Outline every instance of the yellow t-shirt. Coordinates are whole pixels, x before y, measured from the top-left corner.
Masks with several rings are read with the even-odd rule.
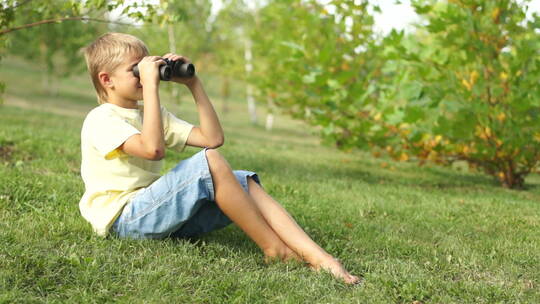
[[[160,177],[162,161],[153,161],[129,155],[118,149],[128,138],[136,134],[140,134],[142,129],[143,107],[141,106],[137,109],[127,109],[109,103],[105,103],[90,111],[84,121],[81,133],[81,150],[82,154],[81,175],[85,184],[85,192],[79,203],[80,211],[82,215],[92,226],[95,232],[100,235],[106,235],[109,229],[120,214],[127,201],[141,189],[148,186]],[[162,107],[162,117],[166,147],[181,151],[185,146],[188,136],[194,126],[177,118]]]

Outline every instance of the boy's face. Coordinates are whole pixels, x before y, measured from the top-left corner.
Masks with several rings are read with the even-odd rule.
[[[112,89],[108,90],[109,98],[110,99],[120,100],[128,102],[135,102],[143,99],[142,85],[140,83],[140,79],[133,75],[133,68],[138,64],[142,57],[131,55],[126,57],[122,64],[110,74],[110,78],[114,86]]]

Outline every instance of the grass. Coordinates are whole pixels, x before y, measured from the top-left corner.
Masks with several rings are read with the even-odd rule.
[[[39,72],[30,73],[22,68],[25,62],[12,58],[2,62],[0,80],[8,85],[4,105],[0,109],[0,302],[32,303],[37,302],[236,303],[434,303],[540,303],[540,203],[540,178],[536,174],[528,178],[526,192],[502,189],[486,176],[443,168],[373,159],[362,152],[343,153],[321,145],[305,125],[279,116],[274,132],[267,132],[261,126],[251,126],[243,103],[232,103],[230,112],[221,116],[227,138],[225,146],[220,149],[234,168],[258,171],[266,190],[285,206],[307,232],[324,248],[340,259],[353,273],[362,275],[366,282],[360,287],[348,287],[325,274],[317,274],[298,264],[264,264],[259,250],[237,227],[231,226],[194,240],[134,241],[96,237],[80,215],[77,204],[84,187],[79,175],[80,157],[80,129],[85,113],[95,105],[90,82],[83,76],[60,80],[58,96],[47,95],[40,85]],[[197,122],[193,105],[185,97],[181,105],[167,103],[169,109],[189,121]],[[191,148],[182,153],[168,152],[165,169],[198,150]],[[218,109],[221,103],[215,98]]]

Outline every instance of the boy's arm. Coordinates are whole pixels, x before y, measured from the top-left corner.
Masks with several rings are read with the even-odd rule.
[[[213,148],[220,147],[224,142],[224,134],[218,117],[205,91],[201,82],[198,77],[194,76],[192,80],[189,84],[186,84],[194,97],[199,115],[199,119],[200,127],[194,127],[191,132],[187,140],[186,144],[190,146]]]
[[[159,65],[165,62],[159,57],[155,56],[147,56],[139,63],[140,77],[143,88],[144,112],[142,132],[128,138],[120,147],[125,153],[139,157],[152,160],[159,160],[163,158],[165,154],[164,134],[158,89],[159,89]]]
[[[199,78],[196,75],[189,78],[171,78],[172,81],[186,85],[194,97],[199,115],[199,127],[194,127],[188,137],[186,144],[190,146],[213,148],[220,147],[224,142],[224,134],[217,115],[207,95]],[[162,57],[175,61],[180,59],[186,63],[192,62],[186,57],[168,53]]]

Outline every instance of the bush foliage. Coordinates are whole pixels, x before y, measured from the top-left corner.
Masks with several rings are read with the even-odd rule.
[[[322,127],[322,135],[342,148],[368,148],[377,156],[384,152],[401,161],[416,160],[422,163],[429,161],[445,165],[461,159],[493,176],[506,188],[523,188],[525,176],[538,168],[540,157],[540,92],[537,84],[540,76],[540,35],[536,30],[540,24],[540,18],[536,15],[526,19],[527,2],[475,0],[451,1],[412,1],[416,11],[423,19],[414,34],[408,35],[394,31],[383,39],[377,39],[372,31],[372,17],[367,14],[368,2],[331,1],[336,13],[328,15],[324,6],[298,1],[273,3],[262,11],[263,29],[272,28],[275,35],[258,38],[261,75],[254,80],[263,96],[271,96],[276,103],[294,115]]]

